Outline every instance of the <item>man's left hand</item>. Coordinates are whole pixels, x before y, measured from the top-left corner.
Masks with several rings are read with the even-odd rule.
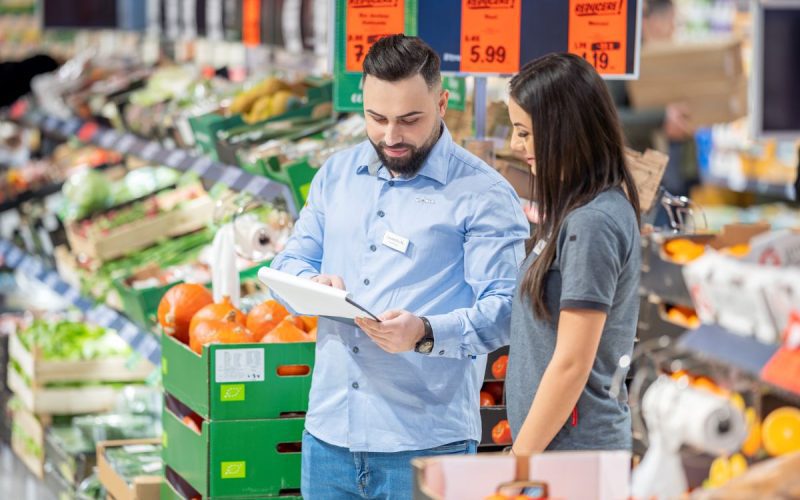
[[[401,310],[387,312],[379,316],[380,322],[367,318],[356,318],[355,322],[375,343],[385,351],[391,353],[407,352],[413,350],[418,342],[424,337],[425,331],[424,325],[421,319],[407,311]]]

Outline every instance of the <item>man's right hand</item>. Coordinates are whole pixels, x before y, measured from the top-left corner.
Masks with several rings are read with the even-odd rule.
[[[346,290],[345,285],[342,278],[338,276],[334,275],[321,274],[310,278],[312,281],[328,286],[342,290]]]
[[[663,128],[668,139],[675,141],[683,141],[691,138],[694,133],[694,128],[691,123],[690,118],[690,113],[689,109],[685,104],[679,103],[667,104],[665,118]]]

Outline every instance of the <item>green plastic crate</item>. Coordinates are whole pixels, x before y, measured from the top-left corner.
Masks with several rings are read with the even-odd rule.
[[[301,452],[282,453],[277,450],[281,443],[301,443],[304,426],[304,418],[232,421],[203,421],[200,435],[184,424],[178,416],[165,407],[163,414],[163,458],[165,465],[174,471],[205,498],[217,498],[278,497],[282,494],[299,490],[301,478]],[[173,498],[180,498],[175,491]]]
[[[279,418],[285,415],[306,412],[308,408],[308,396],[311,384],[311,374],[299,376],[278,376],[277,367],[288,365],[304,365],[313,370],[315,343],[256,344],[212,344],[205,346],[201,357],[190,350],[188,346],[170,336],[162,335],[162,382],[165,390],[204,418],[214,420],[246,420]]]

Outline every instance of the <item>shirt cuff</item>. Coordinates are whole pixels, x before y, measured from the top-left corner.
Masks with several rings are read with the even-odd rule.
[[[464,329],[460,317],[455,313],[430,316],[426,316],[430,323],[434,339],[434,343],[433,350],[430,355],[435,356],[458,358],[461,357],[461,348],[463,340],[463,334]]]
[[[608,314],[610,310],[610,305],[593,300],[565,299],[560,301],[560,310],[568,309],[589,310],[599,311]]]

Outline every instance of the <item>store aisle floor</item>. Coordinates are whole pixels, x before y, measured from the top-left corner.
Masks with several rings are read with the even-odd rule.
[[[0,444],[0,499],[17,500],[55,500],[56,497],[23,465],[6,444]]]

